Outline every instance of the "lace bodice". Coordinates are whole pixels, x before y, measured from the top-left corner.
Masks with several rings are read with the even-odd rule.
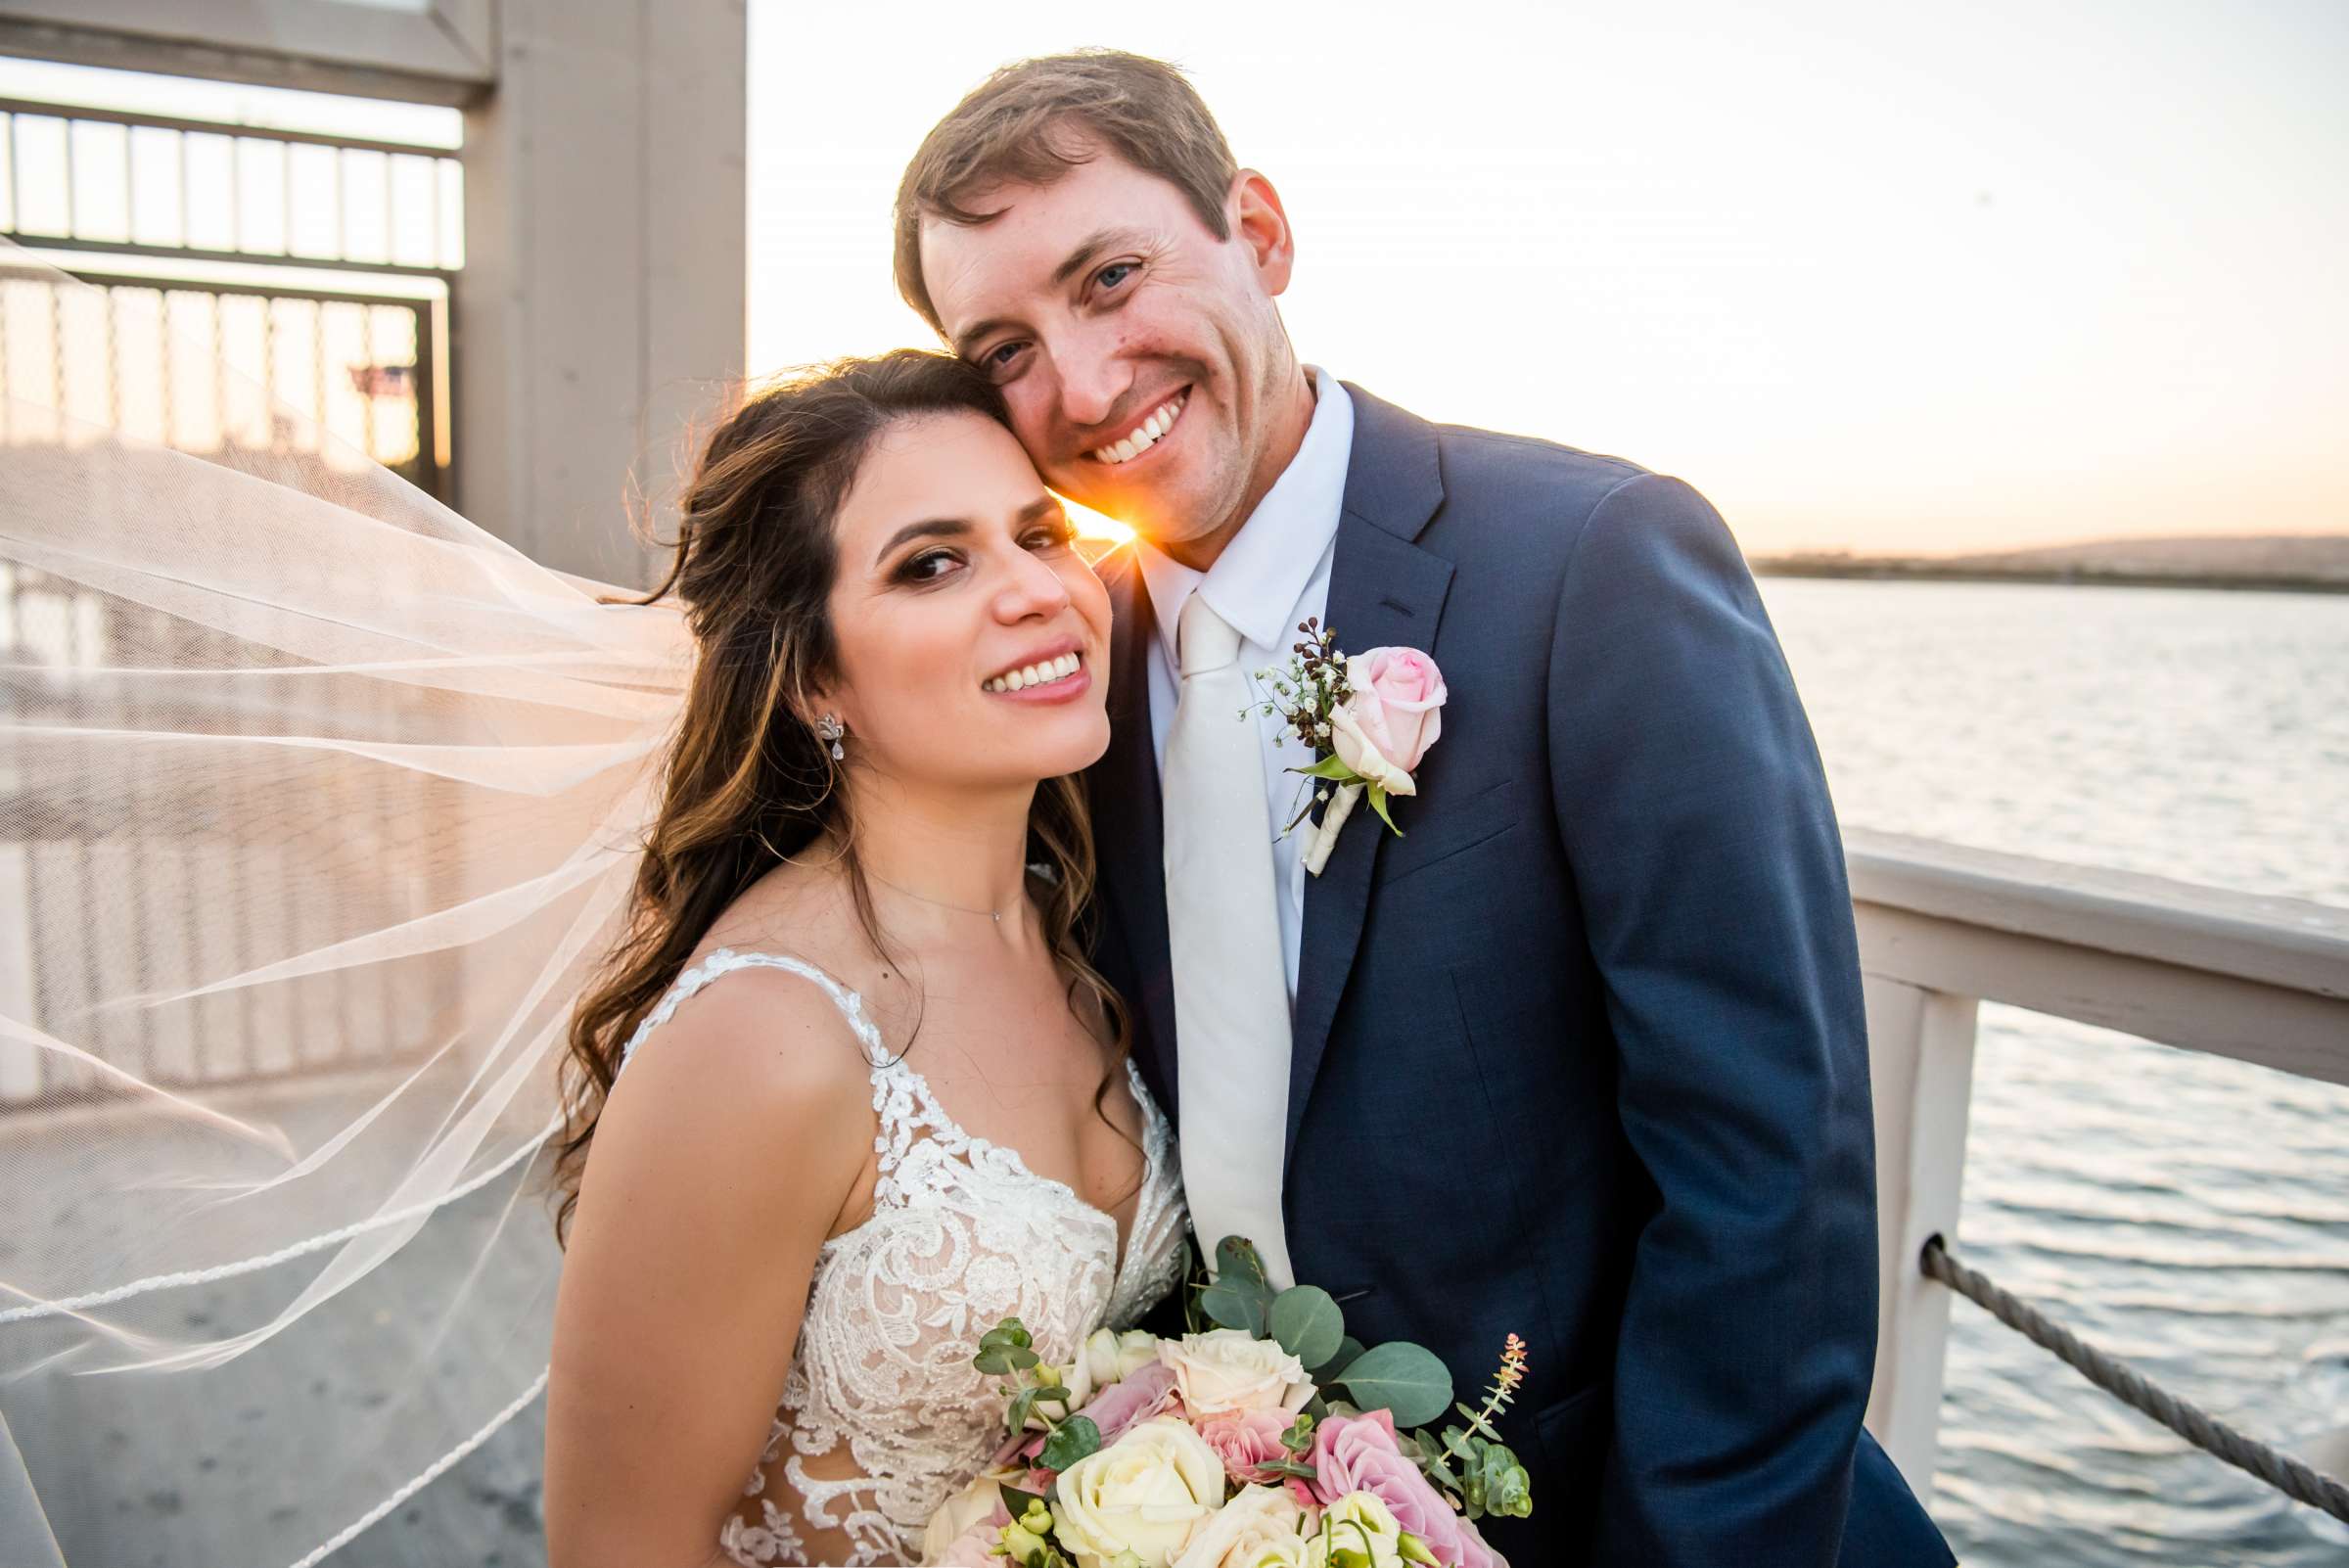
[[[945,1114],[921,1074],[891,1056],[857,994],[811,965],[784,956],[717,948],[680,977],[628,1041],[622,1067],[683,1000],[731,970],[778,968],[817,984],[841,1010],[868,1057],[877,1121],[878,1180],[870,1219],[822,1245],[771,1439],[719,1544],[737,1564],[913,1564],[930,1514],[984,1467],[1004,1437],[996,1380],[971,1366],[978,1337],[1005,1315],[1020,1315],[1043,1360],[1067,1363],[1093,1328],[1128,1325],[1182,1279],[1187,1227],[1170,1129],[1129,1062],[1128,1075],[1144,1120],[1145,1177],[1121,1259],[1116,1220],[1062,1182],[1034,1175],[1014,1149],[967,1134]]]

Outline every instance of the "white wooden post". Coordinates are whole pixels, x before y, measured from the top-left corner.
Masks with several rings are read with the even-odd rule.
[[[1974,998],[1920,988],[1874,973],[1864,976],[1875,1118],[1880,1268],[1878,1345],[1873,1387],[1865,1422],[1920,1498],[1929,1499],[1936,1459],[1950,1292],[1921,1274],[1916,1259],[1931,1235],[1956,1239],[1964,1166],[1978,1005]]]

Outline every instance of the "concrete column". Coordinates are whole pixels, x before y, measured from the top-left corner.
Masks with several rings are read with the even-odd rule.
[[[630,586],[644,583],[657,558],[630,539],[631,482],[660,509],[691,454],[686,422],[704,419],[726,384],[741,374],[746,345],[746,22],[743,0],[501,0],[496,12],[495,91],[466,110],[466,255],[452,306],[457,510],[546,565]]]

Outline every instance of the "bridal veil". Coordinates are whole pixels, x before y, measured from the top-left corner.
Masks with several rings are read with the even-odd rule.
[[[0,1562],[238,1568],[314,1561],[513,1420],[532,1455],[559,1257],[543,1193],[570,1009],[616,933],[691,655],[676,609],[604,602],[622,590],[540,567],[267,396],[266,380],[222,377],[199,430],[157,381],[178,375],[163,303],[80,285],[12,250],[0,254]]]

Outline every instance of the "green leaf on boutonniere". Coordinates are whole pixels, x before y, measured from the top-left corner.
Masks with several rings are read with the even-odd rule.
[[[1345,783],[1364,782],[1359,775],[1333,754],[1318,761],[1311,766],[1289,768],[1290,772],[1315,778]]]
[[[1440,1416],[1453,1400],[1452,1380],[1447,1365],[1423,1346],[1397,1340],[1373,1347],[1352,1361],[1335,1381],[1345,1387],[1354,1400],[1366,1408],[1386,1407],[1399,1428],[1415,1427]]]
[[[1269,1336],[1310,1370],[1325,1363],[1341,1348],[1344,1337],[1344,1315],[1328,1293],[1315,1285],[1298,1285],[1275,1296],[1268,1312]]]
[[[1395,824],[1388,807],[1388,791],[1380,785],[1370,783],[1365,790],[1366,797],[1373,809],[1398,838],[1405,836]]]
[[[1075,1414],[1054,1429],[1037,1455],[1036,1463],[1047,1469],[1064,1471],[1101,1448],[1101,1435],[1095,1423],[1084,1415]]]

